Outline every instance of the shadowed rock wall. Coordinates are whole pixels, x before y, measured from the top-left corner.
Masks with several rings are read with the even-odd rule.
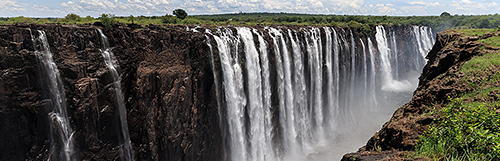
[[[46,32],[51,51],[61,74],[67,98],[69,119],[73,130],[79,159],[102,160],[113,160],[120,159],[119,145],[121,144],[119,120],[117,108],[114,104],[114,92],[110,84],[113,80],[104,62],[101,52],[103,46],[96,28],[102,28],[118,61],[125,98],[131,139],[135,158],[142,160],[218,160],[220,156],[220,137],[217,107],[214,97],[213,76],[209,62],[204,34],[187,31],[185,26],[116,26],[110,30],[97,26],[85,25],[81,26],[51,25],[8,25],[0,27],[0,110],[0,160],[46,160],[49,155],[50,141],[48,119],[47,113],[51,111],[51,107],[41,79],[41,74],[35,54],[30,31],[42,30]]]

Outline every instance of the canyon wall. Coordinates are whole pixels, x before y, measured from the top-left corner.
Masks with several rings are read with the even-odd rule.
[[[251,27],[210,27],[206,29],[192,26],[116,25],[110,30],[97,23],[92,25],[12,25],[0,26],[0,125],[0,160],[46,160],[54,157],[54,125],[48,120],[54,104],[39,54],[39,46],[35,43],[43,35],[36,31],[44,31],[52,57],[64,88],[69,124],[72,132],[68,138],[74,142],[74,160],[128,160],[123,148],[130,144],[133,158],[137,160],[279,160],[320,158],[325,153],[316,153],[329,150],[327,157],[337,157],[361,145],[360,138],[368,138],[390,115],[398,107],[408,101],[417,83],[417,78],[426,62],[424,57],[434,42],[433,33],[428,27],[410,26],[374,26],[372,34],[366,35],[353,29],[336,27],[303,27],[297,26]],[[116,99],[121,92],[123,97],[126,119],[120,111],[121,106]],[[115,64],[110,66],[105,52],[113,52]],[[129,143],[123,133],[127,129],[130,139]],[[122,85],[119,93],[116,83]],[[105,36],[108,40],[109,46],[103,40]]]
[[[50,154],[50,130],[48,120],[48,114],[52,109],[45,85],[41,80],[46,77],[40,69],[30,31],[40,30],[45,31],[55,63],[59,69],[65,89],[70,124],[74,132],[73,137],[78,160],[90,159],[95,160],[113,160],[120,159],[120,124],[117,106],[114,101],[113,80],[101,54],[104,47],[97,29],[102,26],[21,25],[0,26],[0,69],[2,74],[0,78],[0,129],[1,160],[47,160]],[[118,62],[126,108],[131,141],[135,157],[141,160],[218,160],[221,146],[217,106],[214,96],[213,77],[207,53],[208,49],[203,34],[185,31],[186,26],[116,26],[110,30],[103,29]]]

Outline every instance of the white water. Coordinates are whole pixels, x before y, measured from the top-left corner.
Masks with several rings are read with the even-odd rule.
[[[121,79],[118,73],[117,69],[119,66],[115,57],[112,52],[110,46],[109,48],[109,43],[106,36],[102,32],[99,28],[98,31],[102,40],[103,48],[102,55],[104,58],[105,63],[109,70],[113,78],[113,85],[115,93],[115,102],[118,109],[119,114],[120,118],[121,131],[123,139],[123,143],[121,147],[122,156],[124,160],[129,161],[133,160],[133,155],[129,133],[127,119],[127,115],[124,98],[121,86]]]
[[[348,32],[327,27],[319,28],[310,27],[297,30],[266,27],[262,30],[238,26],[234,31],[228,28],[219,28],[216,34],[207,37],[215,40],[220,61],[222,88],[220,93],[225,98],[218,101],[223,123],[224,148],[225,160],[305,160],[310,159],[314,160],[319,151],[334,151],[322,159],[329,160],[338,160],[339,155],[355,150],[369,138],[390,115],[382,111],[390,111],[402,104],[395,104],[397,98],[390,97],[390,92],[399,95],[408,95],[408,92],[398,93],[416,87],[416,76],[397,75],[407,70],[421,67],[399,61],[416,58],[418,62],[424,59],[419,51],[412,53],[402,53],[398,50],[405,47],[395,40],[398,33],[387,34],[383,26],[377,26],[375,38],[378,46],[374,46],[371,38],[363,38],[349,30]],[[432,35],[419,28],[419,34],[427,36],[431,41]],[[397,68],[400,73],[396,73],[392,68]],[[412,38],[397,38],[404,40]],[[423,52],[429,52],[426,48]]]
[[[377,110],[378,104],[376,93],[376,78],[375,59],[375,54],[373,50],[374,47],[372,42],[370,38],[368,38],[368,46],[370,58],[370,80],[369,78],[370,89],[369,96],[371,97],[370,102],[371,104],[370,109],[373,111]]]
[[[40,62],[41,68],[43,71],[49,91],[48,91],[52,107],[52,112],[49,113],[51,132],[51,141],[50,158],[54,160],[67,160],[65,161],[75,160],[73,140],[72,138],[73,134],[68,118],[66,100],[64,89],[57,65],[54,62],[48,41],[45,32],[38,30],[39,38],[34,38],[33,34],[31,34],[32,40],[36,49],[35,53]]]
[[[394,79],[392,68],[392,65],[390,61],[391,57],[390,56],[390,49],[388,45],[388,40],[386,36],[386,32],[383,26],[377,26],[376,29],[376,35],[375,35],[379,50],[381,63],[382,81],[382,88],[380,89],[387,91],[394,91],[398,92],[403,91],[411,91],[415,89],[416,85],[412,85],[408,80],[398,80]]]

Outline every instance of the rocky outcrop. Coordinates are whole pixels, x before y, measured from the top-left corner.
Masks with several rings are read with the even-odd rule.
[[[375,135],[370,138],[365,146],[360,148],[358,152],[344,155],[343,160],[379,160],[372,157],[375,156],[385,156],[402,153],[402,151],[410,151],[414,150],[416,142],[421,134],[425,131],[437,116],[424,113],[447,106],[450,97],[452,98],[466,92],[474,90],[461,80],[465,78],[463,73],[459,71],[460,67],[474,56],[498,51],[499,49],[488,46],[476,40],[495,36],[495,33],[486,34],[482,36],[468,36],[453,30],[448,30],[437,34],[437,42],[427,56],[428,61],[420,78],[419,86],[414,93],[411,101],[395,111],[391,119],[383,125],[381,129]],[[421,160],[426,158],[416,158],[413,160]],[[472,82],[481,80],[468,80]]]
[[[30,30],[45,30],[56,63],[63,79],[68,105],[68,114],[74,134],[79,160],[119,160],[120,153],[119,122],[117,109],[112,98],[114,93],[110,84],[113,80],[105,64],[101,52],[103,46],[96,28],[102,28],[109,40],[120,66],[121,81],[126,101],[128,123],[134,155],[142,160],[218,160],[220,156],[220,136],[218,115],[214,92],[213,81],[207,46],[203,34],[185,30],[186,26],[162,26],[118,25],[108,30],[98,24],[77,26],[65,25],[12,25],[0,26],[0,131],[0,160],[48,160],[50,144],[49,126],[47,121],[51,106],[41,81],[42,76],[35,55]]]

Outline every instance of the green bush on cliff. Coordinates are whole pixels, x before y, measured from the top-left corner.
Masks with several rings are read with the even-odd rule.
[[[454,99],[451,104],[444,108],[441,112],[442,116],[438,118],[436,126],[431,126],[421,139],[417,147],[417,153],[421,155],[434,159],[446,159],[471,160],[489,160],[500,159],[500,115],[495,111],[500,102],[494,103],[481,103],[477,102],[469,103],[464,103],[459,99]]]

